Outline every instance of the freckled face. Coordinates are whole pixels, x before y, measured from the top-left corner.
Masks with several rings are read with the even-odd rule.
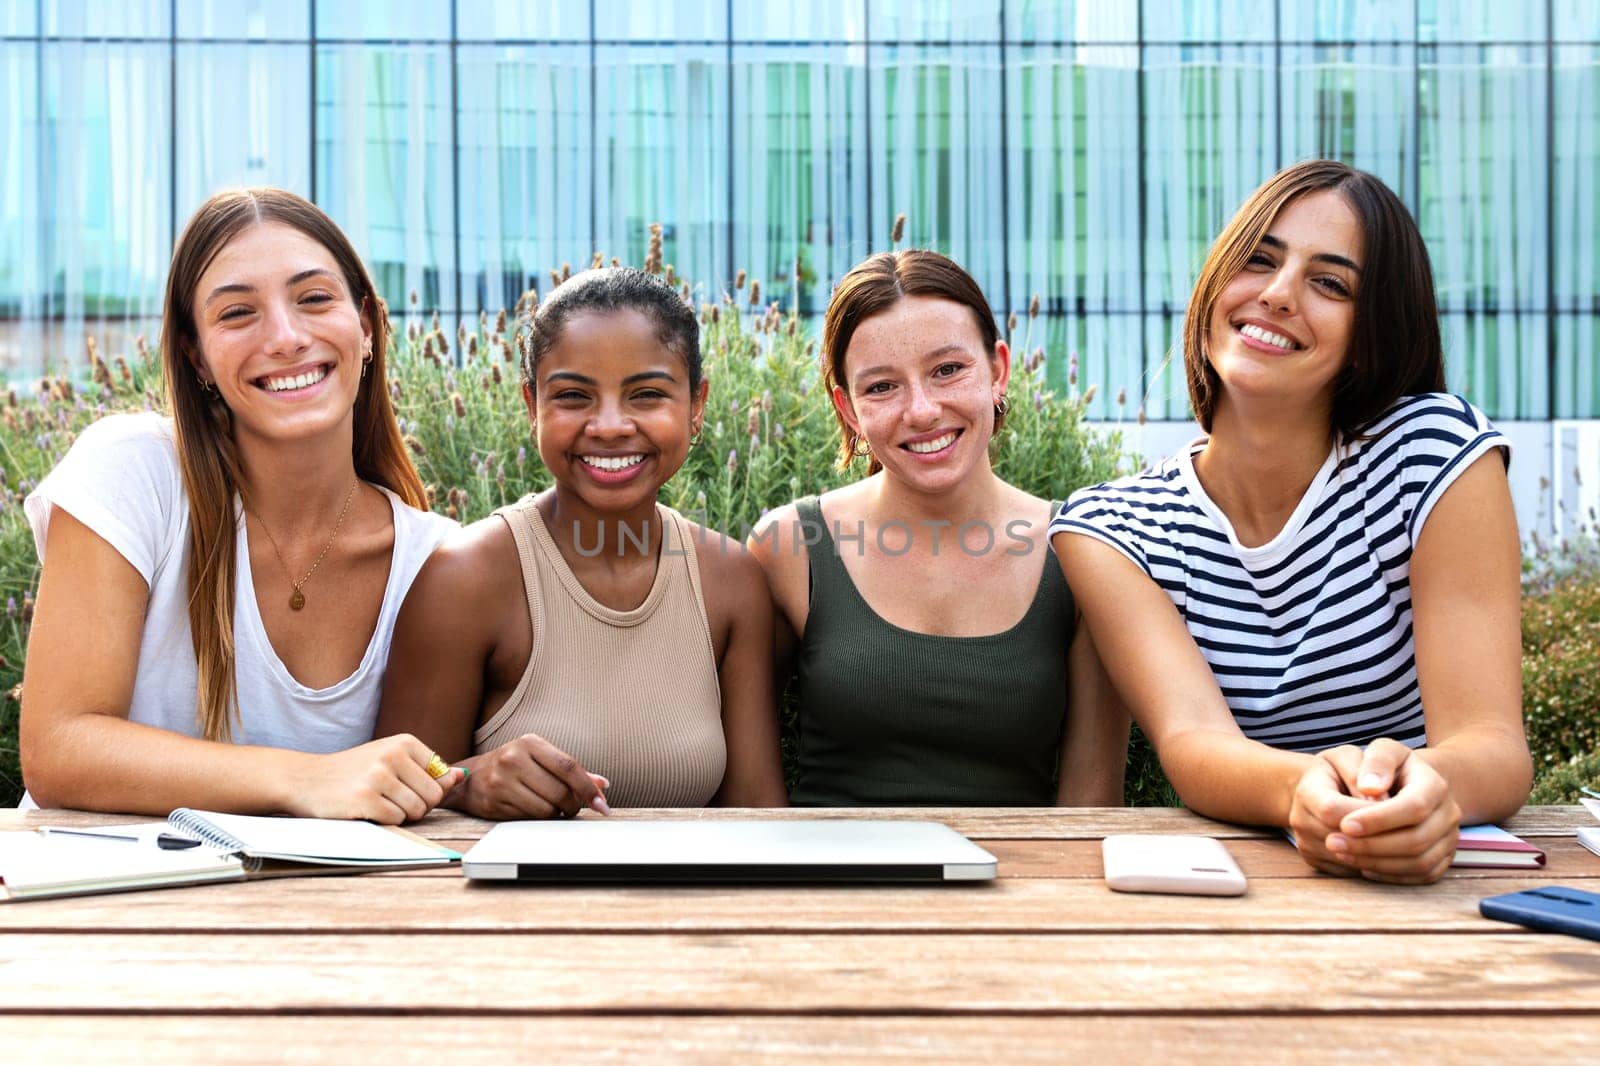
[[[902,479],[920,491],[937,492],[959,485],[975,471],[990,469],[987,448],[994,431],[994,408],[1009,378],[1009,352],[1003,343],[988,351],[969,307],[943,298],[907,297],[856,327],[844,359],[844,383],[835,389],[833,400],[853,432],[865,439],[889,476]]]
[[[1221,401],[1259,397],[1281,400],[1331,402],[1335,381],[1347,360],[1364,249],[1358,219],[1344,197],[1330,189],[1301,196],[1283,208],[1242,270],[1225,286],[1212,310],[1206,353],[1223,386]]]
[[[320,243],[295,228],[277,223],[263,223],[242,231],[221,250],[203,274],[193,296],[198,349],[193,359],[196,373],[213,384],[232,413],[236,435],[297,440],[349,422],[360,383],[364,348],[371,334],[332,255]]]
[[[535,395],[529,399],[539,453],[561,489],[599,512],[622,513],[654,501],[658,489],[680,468],[688,454],[689,440],[702,422],[707,383],[702,381],[697,395],[691,395],[685,358],[660,343],[653,319],[635,309],[612,312],[586,312],[567,321],[556,344],[540,359],[535,372]]]

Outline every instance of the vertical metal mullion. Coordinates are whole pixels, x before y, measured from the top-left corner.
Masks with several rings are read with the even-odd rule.
[[[45,64],[44,45],[45,36],[44,11],[44,0],[36,0],[35,75],[35,164],[38,199],[37,224],[40,254],[44,261],[39,321],[45,322],[50,319],[54,302],[50,279],[54,276],[50,220],[55,213],[44,209],[43,199],[54,186],[50,178],[48,161],[54,158],[53,153],[46,152],[47,129],[45,83],[44,68]]]
[[[726,200],[727,216],[726,257],[724,269],[731,273],[722,280],[724,287],[731,283],[735,250],[734,138],[735,132],[734,105],[735,94],[733,29],[734,11],[733,0],[726,0],[726,47],[725,51],[726,65],[727,112],[725,157],[727,161]],[[750,263],[751,268],[759,267],[758,263]]]
[[[169,164],[168,187],[169,215],[169,246],[175,246],[177,237],[177,62],[177,0],[169,0],[169,103],[168,158]]]
[[[317,90],[317,0],[309,0],[309,31],[308,35],[310,119],[308,128],[309,144],[309,199],[316,203],[318,190],[317,173],[318,106]]]
[[[871,77],[872,65],[871,0],[861,0],[863,17],[862,36],[864,62],[863,69],[865,149],[865,183],[866,201],[865,228],[868,235],[865,247],[870,250],[875,240],[870,236],[874,232],[873,221],[873,169],[872,88]]]
[[[463,313],[461,215],[459,109],[458,10],[457,0],[450,0],[450,31],[449,52],[451,117],[450,134],[452,178],[452,199],[454,275],[454,311],[458,324]],[[455,355],[459,363],[464,357],[464,353],[458,350]]]
[[[1557,416],[1558,393],[1556,377],[1558,364],[1557,325],[1555,203],[1557,161],[1555,139],[1555,73],[1553,0],[1546,0],[1546,34],[1545,47],[1546,69],[1546,216],[1547,298],[1546,303],[1547,325],[1547,380],[1545,420],[1554,420]]]
[[[1145,65],[1146,57],[1143,11],[1144,4],[1139,3],[1136,12],[1136,49],[1137,53],[1136,76],[1136,126],[1138,189],[1137,251],[1138,275],[1136,286],[1136,301],[1139,314],[1138,322],[1141,336],[1147,323],[1148,308],[1147,304],[1146,249],[1148,238],[1147,200],[1146,115],[1147,110]],[[1139,343],[1140,360],[1141,410],[1150,391],[1148,343]]]
[[[1009,181],[1009,122],[1007,81],[1008,67],[1006,27],[1006,0],[1000,0],[999,9],[1000,142],[1001,198],[1002,214],[1000,228],[1002,247],[1002,298],[1003,302],[1002,321],[1009,315],[1013,307],[1012,300],[1010,248]]]
[[[1284,165],[1283,144],[1284,140],[1283,131],[1284,111],[1283,94],[1283,45],[1281,21],[1282,0],[1278,0],[1273,7],[1274,42],[1274,105],[1275,111],[1274,134],[1274,161],[1275,171],[1283,169]]]
[[[599,249],[597,191],[599,184],[598,105],[598,91],[597,64],[598,56],[596,0],[589,0],[589,115],[590,137],[590,207],[589,218],[591,251]]]

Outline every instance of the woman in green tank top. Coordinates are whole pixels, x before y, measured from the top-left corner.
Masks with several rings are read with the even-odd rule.
[[[935,252],[911,250],[872,256],[848,272],[835,290],[824,323],[824,377],[841,429],[840,464],[866,461],[866,478],[822,496],[803,498],[770,514],[749,539],[776,601],[779,682],[793,672],[798,688],[799,774],[790,798],[797,806],[1120,805],[1129,719],[1111,689],[1045,537],[1054,506],[1001,480],[992,470],[987,445],[1004,422],[1010,356],[979,286],[958,264]]]

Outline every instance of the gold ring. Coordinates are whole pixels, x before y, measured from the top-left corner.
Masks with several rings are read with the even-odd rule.
[[[438,779],[448,774],[452,768],[435,752],[426,765],[426,772],[434,779]]]

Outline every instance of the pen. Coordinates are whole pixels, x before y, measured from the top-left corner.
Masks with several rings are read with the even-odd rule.
[[[119,841],[138,842],[142,839],[137,836],[98,831],[79,830],[51,827],[42,827],[40,832],[49,835],[65,835]],[[200,841],[178,835],[162,832],[156,838],[157,847],[164,850],[181,850],[199,846]]]

